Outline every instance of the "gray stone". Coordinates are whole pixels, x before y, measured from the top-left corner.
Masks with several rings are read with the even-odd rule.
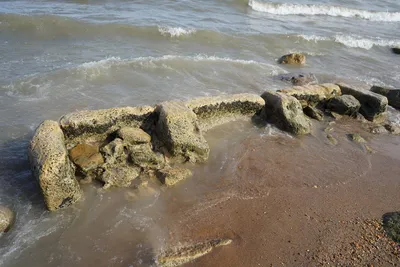
[[[157,136],[173,156],[182,158],[185,160],[192,162],[203,162],[207,160],[209,155],[209,146],[203,136],[198,123],[196,114],[182,102],[178,101],[171,101],[167,102],[164,102],[157,106],[156,111],[158,118],[156,129]]]
[[[301,104],[296,98],[286,94],[278,92],[272,91],[267,91],[262,94],[262,97],[265,101],[265,106],[264,110],[267,121],[276,124],[280,128],[284,130],[288,131],[296,135],[307,134],[311,132],[311,124],[308,118],[304,115]]]
[[[186,106],[192,110],[197,116],[200,128],[204,131],[221,124],[241,118],[252,116],[261,110],[265,103],[259,95],[243,93],[245,94],[224,95],[209,97],[202,97],[193,99],[186,102]]]
[[[371,89],[372,92],[382,95],[386,97],[387,97],[389,105],[395,108],[400,109],[400,89],[396,89],[388,88],[377,86],[372,86]]]
[[[140,128],[126,127],[122,127],[124,128],[119,129],[117,135],[126,142],[133,144],[139,144],[150,143],[151,141],[151,136]]]
[[[4,206],[0,205],[0,233],[1,233],[9,231],[10,228],[14,220],[14,213],[8,208]]]
[[[282,56],[279,60],[278,58],[278,63],[283,64],[291,64],[304,65],[306,62],[306,56],[302,54],[298,53],[292,53]]]
[[[323,121],[324,116],[323,112],[315,107],[311,106],[306,106],[303,110],[304,114],[305,114],[309,117],[319,121]]]
[[[133,164],[140,167],[147,169],[159,169],[164,167],[165,163],[165,161],[163,155],[159,153],[155,153],[151,148],[152,147],[148,144],[141,144],[137,145],[131,145],[128,149],[130,153],[130,159]]]
[[[157,178],[161,181],[160,182],[168,186],[172,186],[179,182],[188,178],[193,175],[192,174],[191,170],[184,168],[180,168],[174,167],[176,168],[170,168],[159,170],[157,174]]]
[[[331,111],[335,112],[339,114],[353,116],[357,114],[361,106],[360,102],[354,97],[351,95],[341,95],[343,96],[338,96],[331,99],[329,101],[327,105],[327,108]]]
[[[69,158],[65,144],[64,135],[57,122],[46,120],[38,127],[30,143],[29,156],[34,175],[39,182],[47,208],[52,211],[69,206],[79,200],[82,195],[79,184],[75,178],[75,168]]]
[[[366,119],[370,121],[380,120],[385,116],[387,109],[388,101],[386,97],[380,95],[370,91],[359,88],[353,87],[343,83],[338,83],[339,87],[341,88],[342,94],[346,94],[354,96],[361,104],[360,113],[365,116]]]
[[[285,74],[281,74],[274,77],[277,79],[283,81],[288,82],[296,86],[300,86],[317,83],[318,82],[317,79],[314,74],[310,73],[287,73]]]
[[[289,88],[280,90],[278,91],[292,96],[299,100],[303,108],[307,106],[314,106],[320,103],[323,103],[328,100],[334,97],[341,95],[341,91],[338,85],[332,84],[327,83],[327,84],[310,85],[302,86],[296,86]]]
[[[123,127],[136,127],[134,128],[146,127],[150,124],[153,117],[151,116],[155,108],[148,106],[143,106],[141,107],[126,107],[97,110],[90,110],[71,113],[63,116],[60,120],[60,125],[64,132],[68,142],[73,146],[79,143],[90,143],[103,141],[112,133]]]

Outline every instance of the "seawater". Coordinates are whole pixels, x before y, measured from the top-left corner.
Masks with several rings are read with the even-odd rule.
[[[34,0],[30,1],[0,1],[0,184],[0,202],[16,210],[17,220],[13,230],[0,238],[0,266],[24,266],[36,259],[36,266],[85,266],[89,263],[101,266],[147,266],[153,250],[161,248],[167,234],[159,220],[167,221],[172,208],[179,210],[180,206],[167,206],[163,204],[172,193],[165,193],[154,186],[154,190],[135,201],[127,201],[128,190],[101,192],[94,186],[85,187],[87,199],[73,208],[51,214],[45,210],[37,183],[31,175],[27,158],[27,145],[36,127],[45,119],[57,119],[62,115],[76,110],[106,108],[131,105],[153,104],[170,99],[187,99],[192,97],[245,92],[260,94],[266,89],[277,89],[287,85],[273,79],[274,75],[299,70],[289,66],[276,65],[276,59],[288,52],[301,52],[307,54],[307,64],[300,71],[314,73],[320,77],[340,77],[378,85],[400,87],[399,57],[390,53],[390,47],[400,46],[400,2],[394,0],[376,1],[371,0],[299,1],[282,0],[273,2],[258,0],[155,1]],[[215,165],[204,168],[217,176],[219,170],[223,170],[230,152],[222,152],[213,159]],[[187,186],[173,191],[181,196],[181,206],[191,205],[190,181]],[[242,137],[250,134],[245,128],[254,134],[258,131],[248,125],[235,129]],[[237,140],[226,131],[221,135],[232,143],[222,145],[231,147]],[[267,128],[263,134],[269,134],[272,129]],[[211,204],[222,200],[214,199]],[[195,196],[201,198],[201,191]]]

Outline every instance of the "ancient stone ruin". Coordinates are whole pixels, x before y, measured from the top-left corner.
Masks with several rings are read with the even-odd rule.
[[[164,186],[171,186],[191,175],[191,171],[181,164],[188,162],[204,162],[208,159],[210,148],[203,134],[208,130],[218,125],[241,118],[253,119],[254,123],[272,123],[281,129],[296,135],[311,133],[311,119],[323,120],[325,116],[334,117],[344,115],[385,123],[388,101],[387,97],[368,90],[360,89],[344,84],[312,84],[275,91],[266,91],[260,96],[252,94],[240,94],[198,98],[187,101],[171,101],[163,102],[155,106],[127,107],[88,111],[80,111],[65,115],[58,122],[47,120],[40,125],[31,141],[29,151],[32,170],[40,185],[48,209],[52,211],[72,205],[82,197],[81,184],[90,182],[95,179],[101,182],[105,189],[116,187],[128,187],[139,176],[157,177]],[[396,128],[388,124],[384,124],[388,130],[395,132]]]

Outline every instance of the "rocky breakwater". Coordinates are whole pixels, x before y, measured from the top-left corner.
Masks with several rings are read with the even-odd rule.
[[[264,101],[260,96],[248,94],[238,94],[194,99],[186,102],[178,101],[169,101],[161,103],[154,107],[147,106],[139,107],[128,107],[89,111],[80,111],[65,115],[58,121],[45,121],[38,127],[30,145],[29,151],[32,170],[40,185],[47,208],[52,211],[72,205],[82,197],[81,184],[89,183],[95,180],[100,181],[105,189],[113,187],[129,187],[138,176],[144,179],[158,178],[161,184],[171,186],[190,176],[191,172],[184,164],[188,162],[205,162],[208,158],[210,148],[202,133],[213,127],[236,119],[255,116],[264,108]]]

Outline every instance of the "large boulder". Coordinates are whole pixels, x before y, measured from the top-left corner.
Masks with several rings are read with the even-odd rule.
[[[169,102],[164,102],[157,106],[156,113],[158,115],[158,119],[156,127],[156,132],[159,139],[166,147],[173,156],[180,157],[185,161],[196,162],[205,162],[208,158],[210,149],[206,141],[203,136],[199,126],[196,114],[181,101],[167,101]]]
[[[291,83],[291,84],[296,86],[300,86],[317,83],[318,81],[314,74],[310,73],[284,73],[286,74],[282,74],[275,76],[275,79],[281,80],[282,81]]]
[[[302,107],[299,101],[294,97],[280,92],[270,91],[266,91],[261,96],[265,101],[265,106],[264,110],[267,121],[276,124],[280,128],[284,130],[288,131],[296,135],[307,134],[311,132],[311,123],[308,118],[304,115]]]
[[[388,88],[377,86],[372,86],[371,89],[372,92],[382,95],[386,97],[387,97],[389,105],[395,108],[400,109],[400,89],[396,89]]]
[[[331,99],[329,101],[327,105],[327,108],[331,111],[335,112],[339,114],[353,116],[357,114],[361,106],[360,102],[354,97],[351,95],[341,95],[343,96],[338,96]]]
[[[0,233],[7,232],[10,228],[13,222],[14,218],[14,213],[8,208],[4,206],[0,205]]]
[[[292,96],[299,100],[304,109],[307,106],[314,106],[320,103],[320,102],[324,102],[334,97],[341,95],[340,87],[334,84],[327,83],[325,84],[310,85],[302,86],[296,86],[286,89],[279,90],[279,91]]]
[[[306,62],[306,57],[304,54],[296,53],[293,53],[285,55],[278,59],[278,63],[283,64],[291,64],[304,65]]]
[[[119,130],[117,134],[117,135],[126,142],[133,144],[141,144],[150,143],[151,141],[151,136],[140,128],[128,127],[124,127],[120,129]]]
[[[108,135],[115,132],[122,127],[136,127],[134,128],[147,127],[152,123],[152,114],[155,108],[148,106],[144,106],[140,107],[126,107],[97,110],[90,110],[71,113],[64,116],[60,119],[60,124],[67,138],[68,143],[72,146],[76,145],[78,143],[89,143],[103,141],[108,137]]]
[[[56,121],[46,120],[38,127],[30,143],[29,152],[29,156],[34,175],[37,179],[41,188],[47,208],[52,211],[69,206],[79,200],[82,195],[79,184],[75,178],[75,167],[69,159],[68,152],[65,146],[64,134]]]
[[[352,86],[350,86],[344,83],[338,83],[338,86],[341,88],[342,94],[346,94],[354,96],[361,104],[360,113],[368,120],[372,121],[379,120],[385,116],[387,110],[388,100],[386,97],[370,91]]]
[[[265,103],[259,95],[243,93],[244,94],[225,95],[209,97],[202,97],[193,99],[186,102],[186,106],[192,110],[197,116],[201,130],[205,131],[213,127],[244,116],[252,116],[261,110]]]

